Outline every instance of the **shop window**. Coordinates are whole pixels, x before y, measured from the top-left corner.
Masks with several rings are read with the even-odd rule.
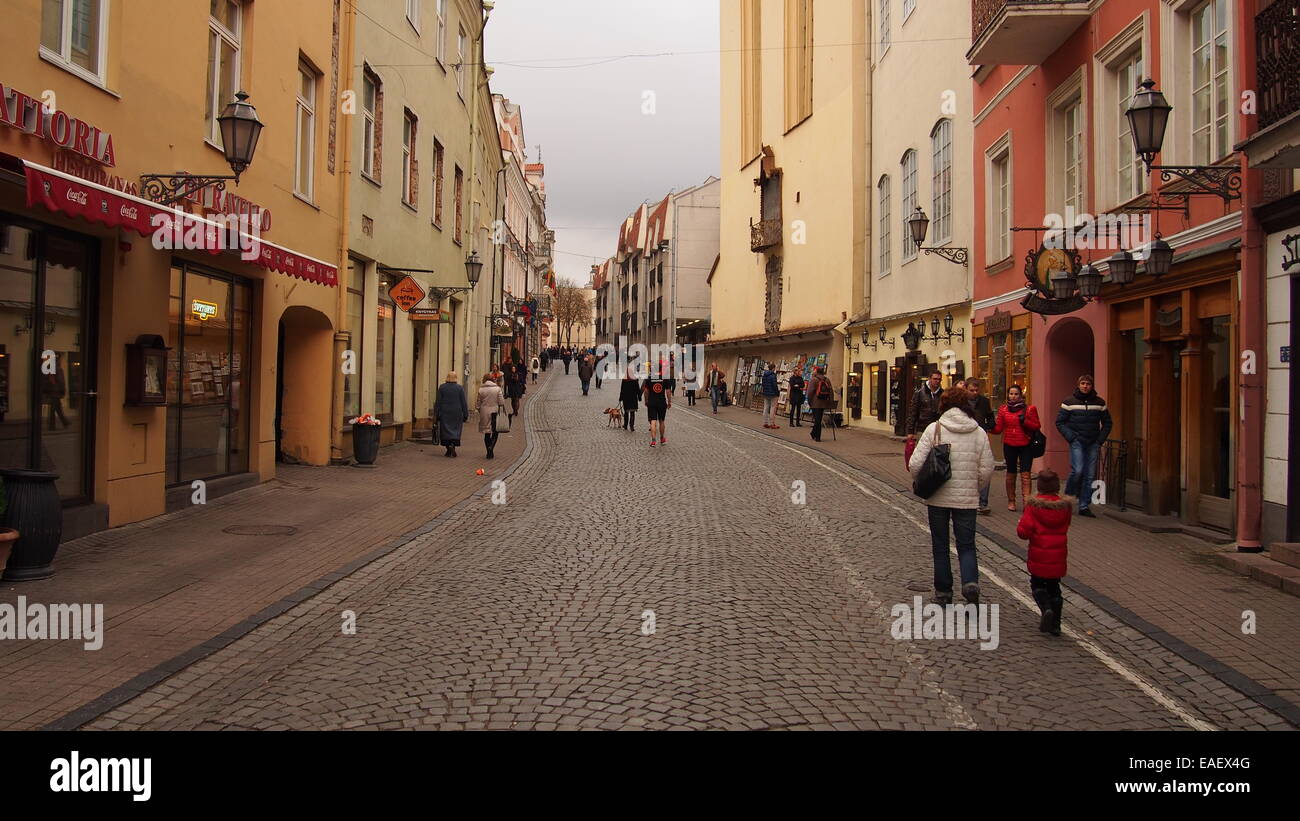
[[[1033,398],[1029,381],[1029,329],[1022,329],[976,338],[976,351],[975,374],[984,381],[990,401],[996,406],[1006,402],[1008,388],[1019,384],[1031,403],[1042,407],[1043,398]]]
[[[248,471],[249,398],[248,373],[250,367],[252,286],[244,279],[182,263],[171,268],[167,381],[167,482],[172,485]]]
[[[396,307],[388,293],[397,280],[396,275],[381,273],[379,279],[377,312],[376,317],[376,354],[375,361],[376,373],[375,414],[390,420],[393,412],[394,362],[394,346]]]
[[[242,27],[244,10],[241,3],[231,0],[212,0],[209,22],[206,109],[206,138],[219,147],[223,147],[219,126],[216,119],[231,101],[242,84],[240,61]]]
[[[92,82],[103,85],[105,76],[104,37],[107,20],[107,0],[44,0],[42,9],[41,42],[42,54]]]
[[[351,334],[351,348],[353,355],[354,373],[344,373],[343,378],[344,402],[344,424],[361,413],[361,390],[362,370],[365,362],[363,336],[364,277],[365,263],[350,257],[347,287],[347,306],[348,328]]]

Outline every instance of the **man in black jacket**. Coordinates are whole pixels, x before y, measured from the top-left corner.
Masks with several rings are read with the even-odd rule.
[[[1094,390],[1094,381],[1091,375],[1083,375],[1078,379],[1076,391],[1061,403],[1056,422],[1057,429],[1069,444],[1071,469],[1064,493],[1078,497],[1080,516],[1096,517],[1090,510],[1092,487],[1101,445],[1109,436],[1113,423],[1105,402]]]
[[[965,380],[965,388],[969,397],[968,412],[985,432],[991,432],[996,425],[996,416],[991,405],[989,398],[981,393],[982,383],[979,378],[970,378]],[[980,487],[978,515],[990,515],[991,511],[988,502],[991,483]]]
[[[908,411],[906,430],[908,442],[914,444],[918,433],[923,433],[930,423],[936,420],[940,415],[939,410],[942,376],[938,370],[933,370],[928,379],[915,393]]]

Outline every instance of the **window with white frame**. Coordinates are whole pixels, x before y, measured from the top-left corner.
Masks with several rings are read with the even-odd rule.
[[[421,0],[406,0],[406,17],[409,23],[419,32],[420,16],[420,8]]]
[[[1085,137],[1084,128],[1084,114],[1081,98],[1076,97],[1058,110],[1061,146],[1061,178],[1063,182],[1063,206],[1066,210],[1073,208],[1075,214],[1081,214],[1085,211],[1084,198],[1085,182],[1083,178],[1083,168]]]
[[[883,276],[890,272],[891,262],[891,238],[890,233],[892,218],[890,207],[890,179],[888,175],[882,175],[878,183],[878,194],[879,232],[878,275]]]
[[[417,130],[417,120],[414,114],[406,109],[403,119],[403,188],[402,199],[405,204],[415,207],[416,202],[416,183],[417,163],[415,155]]]
[[[1141,159],[1136,156],[1127,118],[1125,113],[1143,78],[1143,53],[1138,49],[1122,59],[1116,67],[1112,76],[1116,91],[1115,98],[1119,103],[1111,119],[1111,138],[1116,147],[1116,174],[1115,179],[1117,204],[1127,202],[1142,193],[1146,186],[1146,177]]]
[[[901,258],[905,262],[915,258],[917,254],[917,245],[911,238],[908,220],[915,211],[917,206],[917,154],[915,150],[910,149],[904,154],[901,164],[902,187],[901,192],[902,240],[903,244]]]
[[[299,87],[296,102],[296,154],[294,191],[310,201],[313,196],[315,150],[315,117],[317,76],[312,68],[300,62],[299,69]]]
[[[459,94],[464,98],[464,92],[465,64],[467,45],[467,36],[463,27],[458,27],[457,52],[457,89]]]
[[[435,50],[437,60],[441,64],[445,64],[447,27],[447,0],[437,0],[437,26]]]
[[[880,39],[880,53],[883,55],[890,45],[891,28],[890,13],[890,5],[893,0],[880,0],[879,24],[880,28],[879,41]]]
[[[1192,97],[1192,142],[1194,163],[1208,165],[1231,153],[1230,116],[1232,112],[1230,63],[1229,0],[1209,0],[1191,13]]]
[[[243,9],[241,3],[231,0],[212,0],[209,22],[206,108],[206,138],[219,147],[223,147],[217,118],[233,99],[241,84],[240,57]]]
[[[931,230],[932,242],[936,245],[952,240],[952,145],[951,122],[948,118],[939,121],[931,132],[932,148],[932,197]]]
[[[902,5],[903,19],[904,23],[915,9],[916,5],[916,0],[903,0]]]
[[[363,70],[363,84],[362,107],[363,116],[362,165],[362,173],[373,179],[377,178],[379,165],[378,113],[381,91],[381,83],[368,67]]]
[[[989,206],[987,212],[988,257],[990,262],[995,263],[1010,257],[1012,253],[1011,217],[1012,213],[1011,158],[1009,141],[1004,139],[991,150],[987,156]]]
[[[80,75],[100,84],[104,83],[104,38],[107,19],[107,0],[44,0],[42,11],[41,38],[42,52]]]

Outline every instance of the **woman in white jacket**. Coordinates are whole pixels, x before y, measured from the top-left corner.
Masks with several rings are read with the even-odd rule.
[[[975,545],[976,518],[981,488],[990,483],[994,470],[994,459],[987,434],[964,408],[969,398],[965,389],[951,388],[942,394],[940,402],[940,418],[928,426],[919,440],[909,463],[910,472],[915,478],[935,445],[950,445],[951,477],[927,500],[934,564],[935,603],[951,604],[953,582],[949,551],[949,520],[955,536],[964,599],[973,604],[979,601],[978,570]]]
[[[498,413],[505,409],[505,401],[501,390],[490,373],[484,376],[478,395],[479,430],[484,436],[486,451],[486,458],[494,459],[494,448],[497,441],[498,434],[496,426],[496,418]]]

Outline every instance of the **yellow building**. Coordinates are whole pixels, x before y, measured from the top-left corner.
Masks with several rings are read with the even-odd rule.
[[[866,307],[865,255],[868,247],[865,179],[868,175],[869,36],[866,0],[823,0],[815,5],[809,0],[723,2],[721,10],[721,222],[719,260],[711,278],[712,332],[706,348],[707,360],[723,367],[732,390],[742,402],[758,403],[755,385],[766,362],[775,362],[783,377],[823,362],[834,384],[844,385],[843,322]]]
[[[0,467],[53,470],[64,505],[64,538],[152,516],[273,477],[278,458],[325,465],[330,457],[330,391],[320,389],[322,379],[339,379],[333,347],[339,302],[337,265],[346,240],[342,218],[343,159],[336,147],[346,66],[339,63],[351,36],[341,0],[181,3],[168,0],[9,0],[0,41],[0,268]],[[204,223],[157,204],[166,194],[148,187],[143,175],[231,174],[218,119],[241,90],[264,125],[251,162],[239,178],[181,201],[185,211],[209,218]],[[151,337],[160,338],[166,353],[137,358]],[[217,235],[212,228],[231,214],[239,234]],[[155,230],[171,222],[185,229],[177,233]],[[232,237],[237,250],[215,250]]]

